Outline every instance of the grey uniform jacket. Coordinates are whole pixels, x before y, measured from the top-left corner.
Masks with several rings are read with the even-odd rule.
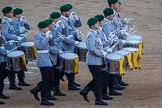
[[[54,54],[54,55],[58,53],[59,51],[56,50],[55,47],[53,47],[49,46],[49,40],[44,33],[40,32],[38,32],[34,37],[34,43],[37,49],[37,51],[45,50],[49,50],[49,53],[37,53],[37,57],[36,61],[37,63],[37,67],[52,67],[53,64],[51,63],[55,61],[53,60],[56,58],[52,57],[52,59],[50,54]]]
[[[73,26],[72,27],[72,22],[69,21],[67,17],[66,19],[63,15],[61,18],[61,20],[63,23],[65,27],[66,28],[62,28],[62,34],[65,35],[66,38],[63,40],[63,47],[64,51],[67,51],[74,52],[75,42],[76,33]]]
[[[97,31],[97,33],[100,39],[103,44],[103,47],[112,46],[112,40],[111,42],[110,38],[107,38],[104,32],[103,33],[101,26]]]
[[[2,34],[6,40],[7,41],[13,40],[18,41],[18,38],[15,34],[14,27],[13,29],[13,25],[12,22],[13,24],[12,20],[6,17],[4,17],[2,21],[3,24],[2,29]],[[5,49],[10,50],[16,47],[17,46],[15,42],[13,45],[7,44],[5,44]]]
[[[86,45],[88,50],[86,57],[86,63],[89,65],[102,65],[103,63],[102,59],[103,55],[103,45],[100,39],[99,38],[98,36],[97,38],[97,32],[91,29],[90,29],[87,35],[86,41]]]
[[[115,32],[115,33],[118,38],[122,38],[123,35],[121,34],[120,30],[116,30],[118,29],[114,27],[111,21],[110,21],[106,19],[104,19],[105,23],[105,25],[103,27],[103,31],[108,38],[111,32]]]
[[[4,49],[4,46],[0,46],[0,65],[1,63],[6,61],[7,52],[8,51]]]

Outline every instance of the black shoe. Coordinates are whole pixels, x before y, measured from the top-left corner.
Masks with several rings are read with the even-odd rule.
[[[30,90],[31,94],[33,94],[34,98],[38,101],[40,100],[38,96],[39,89],[38,91],[36,86],[34,89]]]
[[[50,95],[47,97],[47,100],[56,100],[58,99],[54,96]]]
[[[0,98],[3,99],[8,99],[10,97],[8,96],[3,95],[5,94],[0,94]]]
[[[87,94],[88,95],[87,91],[84,89],[83,89],[79,92],[80,94],[81,95],[82,95],[85,101],[89,102],[88,98]]]
[[[123,94],[121,93],[120,93],[115,90],[110,90],[109,95],[116,96],[121,96]]]
[[[50,102],[46,99],[42,99],[41,101],[41,105],[44,105],[51,106],[55,104]]]
[[[101,99],[106,100],[112,100],[113,98],[109,96],[105,95],[101,97],[103,98]]]
[[[1,101],[0,102],[1,105],[6,103]]]
[[[78,87],[74,85],[73,86],[69,86],[68,89],[69,90],[80,90],[80,87]]]
[[[119,84],[122,86],[128,86],[129,84],[122,81],[119,81]]]
[[[108,103],[107,103],[102,100],[96,100],[95,103],[95,105],[108,105]]]
[[[126,88],[122,86],[118,84],[119,85],[114,86],[113,88],[116,90],[122,90]]]
[[[9,90],[22,90],[22,88],[15,85],[10,85],[9,88]]]
[[[80,87],[80,84],[75,82],[74,81],[74,85]]]
[[[60,90],[59,92],[55,92],[54,95],[57,96],[66,96],[66,94],[61,92]]]
[[[21,86],[29,86],[31,85],[25,82],[19,82],[18,85]]]

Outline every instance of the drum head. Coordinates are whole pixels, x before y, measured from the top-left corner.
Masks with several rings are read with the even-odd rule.
[[[64,53],[60,55],[60,57],[66,60],[75,60],[73,59],[78,58],[78,55],[74,53]]]
[[[131,35],[127,37],[126,40],[142,40],[142,36],[140,35]]]
[[[82,42],[84,41],[80,42],[77,46],[78,48],[83,49],[87,49],[86,42]]]
[[[25,43],[21,43],[21,46],[25,47],[29,47],[34,46],[34,42],[23,42]]]
[[[126,56],[131,52],[127,50],[119,50],[114,52],[115,54],[119,54],[125,56]]]
[[[130,39],[132,40],[126,40],[126,44],[131,45],[138,45],[142,42],[138,40],[134,40]]]
[[[7,56],[11,58],[15,58],[20,57],[25,54],[24,53],[23,51],[12,51],[14,52],[10,52]]]
[[[126,48],[121,49],[123,50],[127,50],[131,52],[138,52],[140,50],[137,48],[128,47]]]
[[[118,61],[123,58],[125,57],[123,55],[112,53],[114,54],[110,54],[106,55],[106,59],[110,61]]]

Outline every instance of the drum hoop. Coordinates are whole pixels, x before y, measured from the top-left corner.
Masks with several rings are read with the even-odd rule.
[[[67,53],[63,53],[59,55],[62,59],[67,60],[73,60],[79,57],[78,56],[78,55],[74,53],[66,52]],[[61,56],[64,54],[72,54],[76,56],[72,58],[66,58]]]

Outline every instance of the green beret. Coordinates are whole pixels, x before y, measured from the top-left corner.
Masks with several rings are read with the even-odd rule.
[[[8,6],[6,8],[5,6],[2,10],[2,13],[5,13],[3,14],[8,13],[12,11],[12,7]]]
[[[72,9],[67,5],[64,5],[60,7],[60,11],[65,12],[69,11],[70,10]]]
[[[70,10],[74,7],[70,4],[65,4],[70,7]]]
[[[52,19],[48,19],[44,21],[48,22],[49,25],[53,23],[53,20]]]
[[[0,24],[2,24],[2,19],[0,17]]]
[[[105,8],[103,12],[105,16],[113,15],[114,13],[113,9],[109,8]]]
[[[14,16],[15,15],[18,15],[23,13],[23,10],[20,8],[15,8],[13,11]]]
[[[90,18],[89,20],[88,18],[87,25],[91,26],[96,24],[98,22],[97,18]]]
[[[61,16],[62,15],[58,12],[53,12],[50,14],[50,18],[57,19],[55,18],[60,18]]]
[[[95,18],[97,18],[98,22],[102,21],[104,18],[104,16],[102,15],[96,15]]]
[[[38,28],[42,29],[48,27],[49,25],[50,24],[46,21],[43,21],[39,22],[37,26],[38,26]]]
[[[114,4],[121,1],[117,0],[107,0],[107,1],[109,5]]]

